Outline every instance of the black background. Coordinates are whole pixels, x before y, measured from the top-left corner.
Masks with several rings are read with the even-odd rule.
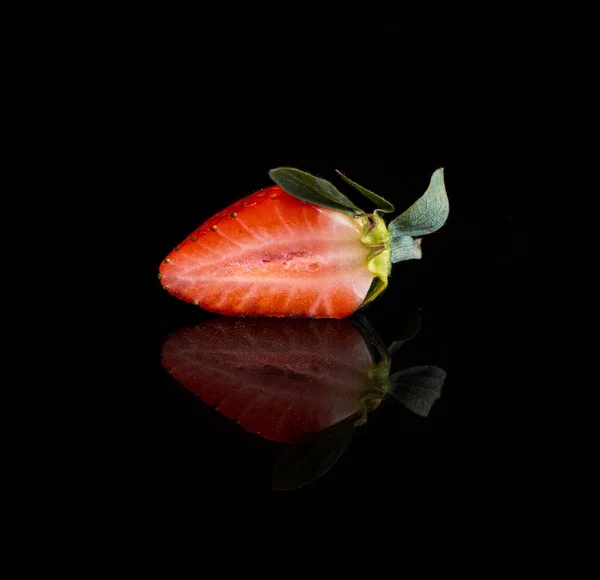
[[[143,165],[150,175],[144,182],[153,193],[144,201],[143,238],[137,246],[140,253],[142,298],[132,310],[143,314],[130,341],[129,371],[116,388],[116,401],[123,406],[126,427],[120,450],[125,451],[118,487],[168,505],[181,502],[189,506],[209,497],[211,506],[236,498],[273,503],[373,494],[392,489],[396,494],[440,494],[439,481],[445,481],[445,494],[480,494],[487,484],[513,481],[515,469],[506,469],[507,445],[515,436],[510,427],[524,359],[522,276],[524,272],[522,253],[527,241],[521,220],[513,211],[514,196],[494,174],[463,157],[461,151],[445,154],[435,152],[405,159],[302,158],[290,153],[232,160],[177,148],[169,151],[160,146],[160,163]],[[425,364],[440,366],[449,374],[441,396],[427,419],[418,418],[392,399],[371,414],[367,425],[358,429],[349,448],[329,473],[310,486],[293,492],[271,492],[271,470],[283,447],[251,435],[207,406],[177,383],[161,366],[160,350],[170,333],[216,316],[175,299],[163,290],[157,278],[158,266],[171,249],[206,219],[234,201],[270,184],[267,170],[282,165],[293,166],[333,181],[356,202],[360,201],[335,177],[335,168],[394,203],[398,212],[404,210],[426,190],[433,170],[444,166],[451,216],[442,230],[423,240],[423,260],[395,264],[387,291],[363,311],[387,345],[395,340],[395,326],[409,307],[421,307],[423,330],[397,354],[395,369]]]
[[[256,17],[246,25],[240,15],[218,40],[208,34],[215,22],[207,15],[195,31],[165,25],[139,30],[114,71],[117,80],[105,97],[117,108],[119,122],[103,157],[106,168],[122,176],[104,186],[115,198],[115,215],[124,225],[117,261],[128,284],[116,283],[124,330],[114,333],[126,346],[107,396],[125,426],[114,466],[107,473],[120,499],[142,506],[218,511],[234,499],[277,506],[341,497],[355,498],[352,510],[384,496],[406,508],[474,501],[493,486],[511,487],[519,477],[519,459],[509,451],[516,437],[514,415],[525,388],[528,252],[526,211],[531,192],[522,173],[533,115],[522,80],[531,76],[508,66],[503,33],[470,43],[457,33],[435,37],[445,26],[444,15],[389,20],[377,13],[366,29],[360,27],[362,14],[305,17],[293,20],[272,16],[260,26]],[[358,204],[358,198],[337,180],[335,169],[394,203],[400,213],[426,191],[432,172],[444,166],[451,213],[445,228],[423,240],[423,260],[396,264],[387,291],[364,311],[387,345],[394,340],[397,320],[408,307],[421,307],[423,330],[398,354],[397,368],[428,364],[446,369],[449,378],[428,420],[416,417],[391,399],[374,412],[334,468],[318,482],[295,492],[271,492],[269,475],[281,448],[246,433],[185,390],[161,367],[160,350],[169,333],[214,317],[165,293],[156,277],[161,260],[194,229],[223,207],[270,184],[268,170],[285,164],[333,181]],[[97,115],[112,121],[112,107],[99,107]],[[420,25],[422,34],[408,34]]]

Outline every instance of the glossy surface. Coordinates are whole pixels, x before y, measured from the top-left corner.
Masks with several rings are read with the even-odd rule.
[[[365,317],[354,317],[350,320],[298,320],[216,318],[193,327],[184,328],[172,334],[162,348],[162,363],[173,378],[225,417],[236,421],[246,432],[277,443],[296,444],[293,448],[284,449],[273,474],[273,486],[277,489],[298,489],[326,474],[350,444],[356,428],[367,424],[369,414],[387,398],[394,397],[412,412],[426,418],[439,397],[446,378],[446,372],[438,367],[422,366],[390,374],[391,360],[405,342],[412,339],[420,328],[419,310],[413,309],[397,332],[400,339],[388,352],[376,332]]]

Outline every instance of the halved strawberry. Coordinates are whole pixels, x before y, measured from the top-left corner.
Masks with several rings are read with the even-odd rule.
[[[160,267],[159,277],[164,287],[177,298],[199,305],[206,310],[234,316],[345,318],[377,296],[386,286],[392,262],[421,257],[420,243],[411,236],[433,232],[443,225],[448,214],[448,205],[444,187],[442,170],[437,171],[426,194],[401,216],[392,222],[389,231],[378,212],[394,211],[393,205],[342,176],[349,183],[379,207],[372,215],[366,214],[328,182],[292,168],[281,168],[269,172],[276,185],[255,193],[229,206],[204,223],[169,254]]]
[[[294,320],[217,318],[194,327],[183,329],[173,334],[163,346],[162,363],[178,381],[228,418],[237,419],[246,430],[277,442],[292,443],[324,430],[349,417],[356,416],[354,423],[364,421],[366,412],[378,406],[385,397],[392,394],[417,413],[426,415],[439,394],[445,375],[439,368],[433,375],[430,366],[400,372],[390,377],[390,357],[378,338],[365,322],[355,324],[348,320]]]
[[[368,371],[374,364],[374,354],[350,321],[321,321],[217,318],[195,327],[181,330],[171,336],[163,347],[162,361],[176,379],[228,418],[238,419],[245,429],[274,441],[292,443],[308,434],[318,432],[357,412],[362,398],[371,389]]]

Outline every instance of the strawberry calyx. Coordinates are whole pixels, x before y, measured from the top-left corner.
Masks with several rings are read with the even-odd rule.
[[[386,289],[392,265],[391,258],[391,249],[390,247],[391,235],[383,219],[376,213],[369,215],[358,216],[363,222],[363,234],[360,241],[371,251],[367,260],[367,266],[370,272],[374,273],[375,279],[361,306],[363,306],[373,300],[382,292]]]
[[[388,397],[391,390],[390,374],[392,357],[380,336],[367,319],[361,315],[353,317],[352,322],[359,332],[366,344],[368,344],[373,354],[374,362],[365,371],[370,388],[363,395],[360,401],[359,409],[355,415],[356,419],[356,426],[364,425],[367,421],[368,413],[379,407],[383,400]]]
[[[329,182],[289,166],[270,170],[269,175],[283,190],[303,201],[344,213],[361,222],[364,231],[360,240],[369,250],[366,267],[375,276],[361,307],[373,300],[387,288],[392,263],[414,259],[421,259],[422,255],[420,236],[435,232],[443,226],[449,215],[449,205],[444,183],[443,168],[436,170],[432,176],[429,187],[423,196],[419,199],[406,211],[387,225],[379,213],[390,213],[395,211],[394,205],[382,197],[353,181],[338,171],[340,177],[378,208],[371,214],[367,214]]]

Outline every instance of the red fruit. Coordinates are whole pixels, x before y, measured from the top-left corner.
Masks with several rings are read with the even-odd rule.
[[[363,227],[359,221],[343,213],[304,202],[288,194],[277,186],[272,186],[231,205],[206,222],[173,252],[161,266],[162,284],[175,296],[189,302],[196,302],[206,310],[234,316],[288,316],[330,318],[342,318],[351,314],[362,304],[374,277],[367,267],[369,251],[360,241]]]
[[[393,206],[378,196],[347,180],[380,207],[373,215],[366,215],[329,183],[294,169],[282,168],[271,172],[272,178],[283,186],[276,185],[258,192],[225,208],[203,224],[169,254],[160,267],[161,283],[172,295],[210,311],[235,316],[345,318],[385,290],[392,261],[420,257],[419,243],[399,228],[391,234],[377,211],[393,211]],[[413,227],[414,216],[422,227],[423,208],[403,215],[402,229]]]
[[[370,394],[369,408],[373,408],[384,397],[389,369],[387,358],[376,364],[372,350],[355,326],[348,321],[320,321],[217,318],[192,328],[182,329],[171,336],[163,346],[162,363],[186,388],[198,394],[204,402],[215,407],[226,417],[238,420],[245,429],[268,439],[285,443],[293,443],[310,434],[317,433],[358,412]]]

